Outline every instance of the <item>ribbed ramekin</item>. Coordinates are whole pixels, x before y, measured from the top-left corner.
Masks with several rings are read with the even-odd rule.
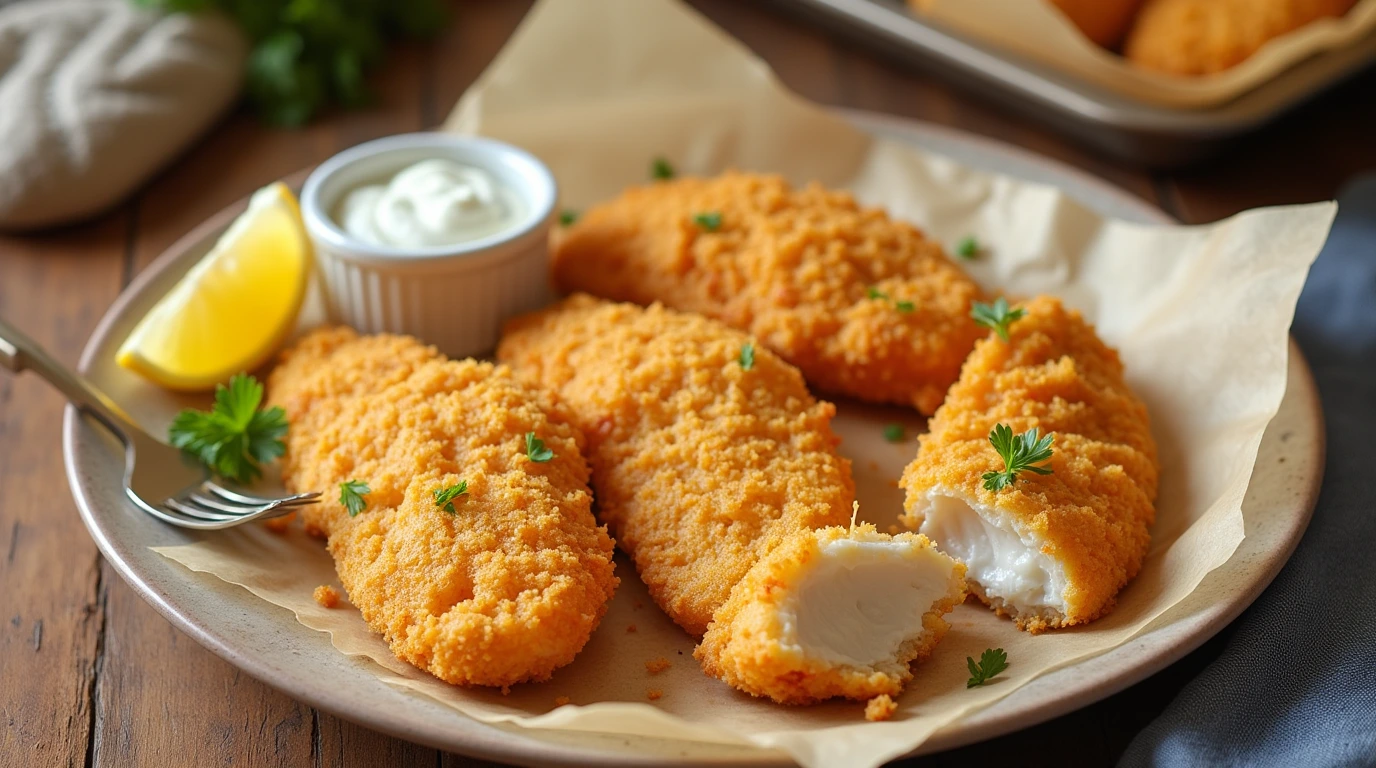
[[[557,188],[551,172],[529,152],[495,140],[439,133],[410,133],[373,140],[345,150],[318,166],[307,178],[300,197],[302,215],[314,248],[329,317],[365,333],[406,333],[438,347],[444,354],[457,358],[480,355],[494,349],[503,322],[514,315],[541,307],[552,298],[548,275],[547,237],[555,215]],[[495,235],[452,246],[406,248],[378,246],[359,241],[343,230],[331,215],[344,194],[364,184],[384,183],[399,171],[417,161],[444,157],[485,170],[524,200],[525,208],[520,222]]]

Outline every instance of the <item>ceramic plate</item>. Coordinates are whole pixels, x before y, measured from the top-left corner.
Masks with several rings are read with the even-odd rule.
[[[335,715],[399,737],[474,756],[526,764],[592,765],[643,764],[788,765],[781,753],[742,747],[479,724],[432,700],[387,687],[364,666],[335,651],[328,636],[299,624],[292,614],[212,576],[191,572],[148,549],[187,543],[192,538],[137,511],[123,499],[120,482],[122,460],[112,439],[69,408],[64,422],[64,452],[70,485],[90,534],[121,576],[168,620],[228,662],[289,695]],[[1107,655],[1045,675],[984,710],[951,724],[923,744],[919,752],[931,752],[985,739],[1044,721],[1112,694],[1156,672],[1191,651],[1237,616],[1265,587],[1287,559],[1306,526],[1317,497],[1323,463],[1322,421],[1316,390],[1302,357],[1292,345],[1287,394],[1261,445],[1255,474],[1245,503],[1246,537],[1229,562],[1209,575],[1195,594],[1157,621],[1152,630]],[[111,307],[86,346],[79,367],[140,420],[166,409],[166,396],[113,364],[115,349],[139,318],[203,255],[230,220],[244,208],[242,202],[218,214],[177,243],[137,279]],[[954,158],[969,165],[1057,186],[1105,215],[1146,223],[1170,222],[1167,214],[1104,182],[1034,154],[953,130],[872,115],[850,115],[862,128]]]

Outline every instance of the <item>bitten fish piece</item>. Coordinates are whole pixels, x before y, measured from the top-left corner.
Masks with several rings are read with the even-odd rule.
[[[1127,386],[1117,353],[1103,343],[1078,312],[1066,310],[1055,298],[1041,297],[1025,304],[1026,315],[1010,325],[1008,343],[992,334],[978,344],[921,441],[918,454],[900,479],[906,494],[904,522],[965,563],[971,591],[1002,614],[1014,618],[1019,628],[1034,632],[1092,621],[1111,609],[1118,591],[1138,572],[1149,543],[1159,470],[1146,407]],[[988,438],[996,424],[1008,425],[1016,435],[1036,426],[1043,435],[1055,433],[1049,476],[1022,471],[1012,485],[998,492],[985,489],[982,474],[1005,469]]]
[[[981,332],[969,317],[970,304],[981,295],[978,287],[914,226],[890,218],[882,210],[860,207],[850,195],[814,184],[794,190],[780,177],[730,172],[715,178],[686,178],[631,188],[611,202],[593,207],[552,238],[554,279],[563,290],[587,292],[604,298],[648,304],[658,301],[675,309],[706,315],[745,331],[799,369],[819,389],[871,401],[912,405],[928,415],[935,410]]]
[[[653,599],[675,622],[694,635],[701,635],[732,589],[758,560],[792,532],[846,522],[854,494],[849,462],[836,454],[837,439],[830,426],[835,406],[811,398],[798,371],[764,348],[743,354],[751,338],[711,320],[654,306],[647,309],[575,296],[552,308],[513,320],[498,348],[498,357],[528,379],[555,392],[587,436],[599,512],[633,560]]]
[[[582,435],[546,396],[514,378],[508,369],[470,360],[450,362],[410,337],[358,336],[348,329],[327,329],[311,334],[286,352],[269,379],[269,402],[285,407],[290,425],[283,474],[288,488],[324,490],[323,502],[305,513],[306,530],[327,538],[342,584],[370,627],[382,634],[398,657],[452,684],[498,686],[547,679],[555,669],[572,661],[603,617],[618,582],[612,561],[613,543],[592,516],[588,467],[581,453]],[[339,484],[352,479],[367,483],[366,508],[353,518],[338,499]],[[526,451],[526,433],[535,433],[554,454],[547,462],[533,462]],[[466,483],[451,512],[436,502],[435,491]]]
[[[1343,16],[1354,6],[1356,0],[1147,0],[1125,43],[1125,56],[1137,66],[1170,74],[1192,76],[1213,74],[1235,66],[1250,57],[1271,40],[1322,18]]]
[[[880,695],[896,696],[913,676],[909,665],[928,656],[949,627],[943,616],[962,602],[966,593],[963,565],[935,549],[924,536],[905,533],[894,536],[879,533],[869,524],[849,531],[841,526],[795,533],[768,554],[742,579],[718,613],[695,653],[707,673],[753,695],[788,704],[806,704],[839,696],[863,701]]]

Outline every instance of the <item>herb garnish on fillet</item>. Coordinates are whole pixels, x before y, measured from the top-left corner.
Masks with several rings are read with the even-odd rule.
[[[1015,321],[1023,317],[1026,309],[1020,308],[1011,309],[1005,297],[1000,297],[991,305],[978,302],[973,303],[970,315],[979,325],[992,329],[1005,342],[1009,341],[1008,327]]]
[[[1054,435],[1050,434],[1039,439],[1039,429],[1034,427],[1021,434],[1015,436],[1010,427],[1000,423],[990,432],[989,440],[1004,462],[1005,467],[1002,472],[987,472],[982,477],[985,489],[997,492],[1015,483],[1018,472],[1027,471],[1042,475],[1052,474],[1053,470],[1045,466],[1034,466],[1051,459]]]
[[[718,211],[709,211],[694,215],[693,220],[696,225],[703,230],[709,232],[715,232],[720,228],[722,220],[722,214]]]
[[[973,260],[978,256],[980,249],[977,239],[973,236],[967,236],[960,241],[957,245],[955,251],[958,256],[965,260]]]
[[[433,496],[436,506],[446,511],[453,516],[457,513],[454,504],[454,500],[459,497],[467,494],[468,490],[468,485],[466,480],[461,480],[458,484],[433,491]]]
[[[555,456],[552,450],[546,447],[545,443],[532,432],[528,432],[525,436],[526,452],[528,458],[533,462],[541,463],[551,461]]]
[[[364,497],[370,492],[370,488],[365,481],[355,480],[340,482],[340,502],[346,509],[351,517],[354,517],[366,509],[367,503]]]
[[[284,411],[281,407],[259,410],[263,395],[263,387],[253,376],[241,373],[232,377],[228,385],[218,385],[215,392],[214,404],[209,412],[186,409],[179,413],[169,427],[169,440],[173,446],[179,448],[205,465],[222,478],[246,485],[262,474],[258,464],[269,462],[285,453],[284,437],[289,429]]]
[[[753,368],[755,357],[755,351],[753,343],[746,343],[741,347],[738,360],[742,369],[748,371]]]
[[[967,681],[967,689],[982,685],[1008,668],[1007,655],[1001,647],[997,649],[985,649],[978,664],[971,657],[967,657],[967,666],[972,676]]]

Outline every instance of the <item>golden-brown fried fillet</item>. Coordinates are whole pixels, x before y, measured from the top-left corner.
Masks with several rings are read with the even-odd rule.
[[[553,670],[571,661],[598,624],[615,589],[611,539],[593,520],[581,435],[542,394],[515,379],[507,369],[470,361],[448,361],[411,339],[385,336],[359,337],[344,328],[315,332],[286,353],[269,380],[270,401],[287,409],[291,430],[283,476],[289,488],[323,490],[325,501],[308,513],[307,527],[326,537],[348,597],[372,628],[383,634],[397,656],[451,683],[499,686],[548,678]],[[339,483],[358,479],[368,484],[367,509],[352,518],[338,500]],[[454,500],[454,514],[436,506],[434,491],[466,481],[468,492]],[[533,432],[555,453],[551,461],[535,463],[527,456],[525,434]]]
[[[1343,16],[1357,0],[1147,0],[1125,43],[1125,54],[1132,63],[1143,68],[1178,75],[1207,75],[1225,70],[1242,62],[1271,40],[1322,18]]]
[[[864,700],[880,695],[897,696],[913,675],[909,665],[927,657],[949,628],[943,616],[965,599],[964,565],[937,551],[925,537],[908,533],[891,536],[879,533],[869,524],[851,530],[839,527],[798,531],[788,536],[752,568],[717,613],[695,655],[708,673],[746,692],[787,704],[808,704],[836,696]]]
[[[838,439],[829,426],[835,407],[811,398],[798,371],[765,349],[756,350],[749,370],[741,364],[741,351],[750,338],[711,320],[654,306],[647,309],[575,296],[548,310],[511,322],[497,352],[500,359],[525,377],[557,393],[586,434],[600,514],[633,559],[653,598],[676,622],[695,635],[702,635],[713,615],[748,569],[786,533],[847,521],[854,490],[848,461],[835,454]]]
[[[616,199],[586,211],[575,224],[553,237],[553,274],[564,291],[583,291],[609,299],[647,304],[658,301],[673,308],[707,315],[748,333],[798,368],[817,388],[873,401],[912,405],[927,414],[934,411],[980,333],[968,312],[980,289],[943,255],[942,248],[910,225],[889,218],[882,210],[861,208],[850,195],[815,185],[793,190],[781,177],[730,173],[711,179],[689,178],[631,188]]]
[[[1125,383],[1121,361],[1077,312],[1066,310],[1055,298],[1041,297],[1025,304],[1026,316],[1012,323],[1008,343],[992,334],[977,345],[921,442],[918,455],[905,471],[900,484],[907,491],[905,523],[931,538],[944,551],[966,562],[971,591],[1030,631],[1089,622],[1111,609],[1118,591],[1138,572],[1148,547],[1158,478],[1156,451],[1145,406]],[[988,438],[996,424],[1008,425],[1015,435],[1037,426],[1043,435],[1054,433],[1050,476],[1023,471],[1012,486],[994,492],[984,487],[982,475],[1005,468]]]

